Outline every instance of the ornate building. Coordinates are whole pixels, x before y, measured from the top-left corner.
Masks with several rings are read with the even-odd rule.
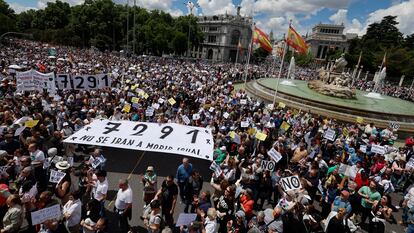
[[[250,17],[242,17],[240,14],[240,6],[237,10],[237,15],[228,15],[202,16],[198,17],[198,24],[205,35],[204,42],[198,47],[192,48],[190,55],[191,57],[196,58],[206,59],[214,61],[229,61],[233,62],[237,60],[239,62],[245,61],[247,57],[248,47],[251,40],[252,32],[251,28],[252,20]],[[241,45],[241,50],[238,51],[239,40]]]
[[[356,34],[344,34],[344,30],[345,28],[343,24],[342,25],[324,24],[320,23],[313,27],[312,32],[310,36],[306,38],[307,43],[311,46],[311,52],[315,57],[317,59],[321,60],[325,60],[329,52],[335,52],[339,50],[344,53],[348,51],[349,45],[348,40],[356,37]]]

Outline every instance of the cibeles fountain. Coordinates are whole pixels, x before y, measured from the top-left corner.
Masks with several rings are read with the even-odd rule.
[[[323,68],[319,69],[319,80],[313,80],[308,82],[308,86],[309,88],[318,92],[324,95],[340,98],[349,99],[356,99],[356,91],[349,87],[352,82],[352,78],[350,74],[344,72],[347,62],[344,57],[344,53],[340,58],[336,59],[335,63],[328,68]]]
[[[277,102],[282,102],[290,108],[294,108],[328,117],[332,117],[341,121],[354,122],[357,117],[362,117],[365,122],[371,122],[375,123],[377,127],[386,127],[393,122],[398,122],[400,126],[398,132],[400,135],[414,131],[414,103],[400,99],[384,95],[379,94],[381,86],[386,75],[386,69],[381,69],[381,72],[377,72],[374,79],[375,87],[368,92],[351,88],[352,80],[353,75],[349,74],[345,69],[347,62],[343,55],[333,63],[324,68],[318,70],[319,79],[312,81],[303,81],[294,79],[294,67],[292,61],[287,77],[278,81],[277,78],[263,78],[249,82],[246,86],[246,91],[250,94],[269,102],[273,103],[274,98]],[[276,99],[275,97],[276,87],[277,89]]]

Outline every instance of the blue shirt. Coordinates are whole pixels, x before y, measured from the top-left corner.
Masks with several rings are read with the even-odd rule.
[[[334,201],[333,204],[333,209],[331,210],[338,212],[339,208],[345,208],[348,214],[350,214],[352,210],[352,208],[349,202],[350,201],[345,201],[339,196],[337,196]]]
[[[188,169],[185,169],[183,164],[180,165],[177,170],[176,177],[177,181],[180,182],[185,182],[188,178],[190,175],[192,171],[192,164],[190,163],[187,168]]]

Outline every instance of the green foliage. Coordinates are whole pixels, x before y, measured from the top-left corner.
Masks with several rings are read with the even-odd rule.
[[[190,46],[197,46],[204,40],[204,36],[197,24],[197,18],[193,16],[182,16],[174,19],[170,14],[157,10],[148,11],[142,8],[116,4],[111,0],[86,0],[83,4],[70,7],[68,3],[60,1],[48,2],[46,8],[42,10],[30,10],[16,15],[3,0],[0,0],[0,32],[7,32],[16,29],[21,32],[32,32],[35,40],[81,47],[94,46],[101,50],[117,50],[126,49],[127,39],[129,44],[128,50],[139,54],[144,53],[159,55],[171,53],[182,54],[187,50],[188,33],[190,33]],[[135,14],[135,25],[134,22],[134,12]],[[127,30],[127,20],[129,22]]]
[[[414,74],[414,34],[407,36],[405,39],[397,27],[398,23],[396,20],[396,16],[385,16],[381,22],[374,23],[368,26],[367,33],[361,38],[356,38],[350,41],[349,53],[346,56],[349,67],[354,68],[358,61],[361,50],[362,54],[361,64],[365,70],[369,70],[372,73],[376,72],[381,64],[386,53],[386,57],[387,77],[393,77],[397,80],[400,76],[404,74],[408,76]]]
[[[310,53],[302,54],[298,53],[296,54],[295,55],[295,61],[298,66],[305,67],[309,66],[314,60],[314,58],[312,54]]]

